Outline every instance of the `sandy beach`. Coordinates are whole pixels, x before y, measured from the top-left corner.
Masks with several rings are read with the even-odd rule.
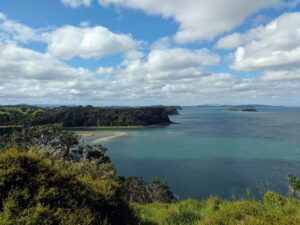
[[[115,138],[123,136],[130,135],[128,134],[132,132],[118,131],[102,131],[98,132],[90,131],[76,131],[75,133],[81,137],[84,138],[90,138],[94,137],[93,140],[94,138],[96,139],[92,141],[95,143],[102,143],[107,142]],[[98,138],[97,139],[98,134],[100,137]],[[101,137],[102,135],[104,137]]]
[[[95,133],[94,132],[84,131],[78,131],[74,133],[76,133],[76,134],[83,138],[85,138],[95,136]]]
[[[128,135],[128,132],[113,132],[111,136],[103,137],[96,140],[95,143],[103,143],[111,140],[115,138]]]

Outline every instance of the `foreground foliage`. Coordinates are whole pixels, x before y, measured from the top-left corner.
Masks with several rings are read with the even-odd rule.
[[[168,203],[174,201],[175,199],[167,184],[155,178],[149,185],[141,177],[117,177],[116,172],[112,164],[110,159],[106,154],[107,149],[101,145],[86,145],[82,143],[79,136],[69,131],[65,131],[61,125],[54,124],[54,125],[35,126],[26,128],[2,135],[0,135],[0,151],[11,148],[17,149],[23,151],[27,151],[33,148],[37,149],[48,156],[50,158],[60,159],[61,165],[64,165],[68,169],[70,168],[78,174],[83,174],[88,175],[94,178],[98,176],[106,176],[112,179],[118,180],[121,185],[121,190],[122,198],[128,201],[140,203],[161,202]]]
[[[84,171],[80,172],[84,167],[79,163],[73,163],[69,165],[64,161],[50,159],[35,151],[29,151],[23,152],[13,149],[0,153],[0,224],[7,225],[24,224],[28,225],[53,224],[82,224],[86,225],[91,224],[136,224],[136,221],[127,203],[123,201],[118,192],[119,184],[113,179],[107,179],[98,175],[89,174]]]
[[[297,198],[300,190],[300,182],[295,176],[289,176],[289,180],[294,197],[287,198],[272,192],[267,192],[261,201],[251,199],[235,201],[223,201],[216,197],[201,201],[191,200],[179,201],[175,199],[167,184],[159,180],[155,179],[149,184],[139,177],[117,177],[115,169],[110,159],[106,154],[107,149],[100,145],[83,145],[78,136],[71,132],[63,130],[61,125],[47,125],[13,130],[0,136],[0,225],[109,225],[133,225],[137,224],[146,225],[296,225],[300,224],[300,202]]]
[[[183,201],[173,204],[166,204],[156,203],[145,205],[134,205],[135,209],[141,220],[141,224],[146,225],[296,225],[300,224],[300,203],[298,200],[291,198],[285,198],[276,193],[270,192],[266,192],[262,201],[249,200],[231,201],[221,201],[219,198],[213,197],[207,200],[200,201],[192,200]]]
[[[117,177],[115,169],[110,159],[106,154],[107,149],[100,145],[85,145],[81,143],[80,137],[71,132],[63,130],[61,125],[47,125],[25,128],[0,135],[0,225],[24,224],[28,225],[47,224],[64,224],[69,225],[78,224],[105,224],[132,225],[137,224],[137,220],[128,204],[129,201],[143,203],[147,203],[156,201],[163,202],[171,202],[174,198],[167,184],[156,179],[149,185],[140,178],[134,177]],[[146,190],[146,192],[140,192],[135,189]],[[146,194],[147,202],[142,198]]]

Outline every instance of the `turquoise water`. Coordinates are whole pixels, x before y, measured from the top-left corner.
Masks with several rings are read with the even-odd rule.
[[[125,130],[129,134],[111,140],[103,145],[109,148],[109,154],[117,168],[119,175],[134,176],[143,176],[147,181],[156,177],[167,180],[173,191],[181,198],[191,197],[196,198],[203,198],[213,195],[229,198],[233,195],[237,196],[245,194],[246,188],[251,188],[255,195],[269,187],[283,193],[287,193],[288,188],[286,178],[288,174],[292,173],[300,176],[300,109],[280,108],[259,108],[257,113],[245,112],[231,112],[224,108],[208,107],[190,107],[180,111],[180,115],[171,117],[177,123],[166,127],[143,129],[133,129]]]

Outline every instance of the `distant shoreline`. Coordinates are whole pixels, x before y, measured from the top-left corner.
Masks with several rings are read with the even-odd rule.
[[[167,123],[165,124],[152,125],[148,125],[142,126],[144,125],[130,126],[85,126],[79,127],[81,126],[69,127],[62,127],[67,130],[80,129],[126,129],[143,128],[155,128],[167,126],[173,124],[177,124],[175,123]],[[7,125],[5,126],[0,126],[0,128],[21,128],[25,126],[17,125]],[[40,126],[42,126],[41,124]]]
[[[91,126],[77,127],[64,127],[64,129],[71,129],[69,130],[78,129],[126,129],[143,128],[156,128],[163,127],[167,126],[171,124],[175,124],[176,123],[172,123],[168,124],[152,125],[144,126],[140,125],[142,126],[93,126],[89,127]]]

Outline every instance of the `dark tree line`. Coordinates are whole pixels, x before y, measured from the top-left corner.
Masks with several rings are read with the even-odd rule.
[[[21,110],[17,107],[13,107],[14,110],[8,110],[6,106],[1,110],[0,106],[0,126],[9,125],[19,125],[23,126],[40,125],[60,123],[65,127],[99,126],[146,126],[153,125],[170,124],[171,122],[168,116],[170,112],[170,109],[162,106],[152,107],[140,107],[136,108],[132,107],[122,108],[102,108],[90,106],[82,107],[68,107],[48,108],[42,109],[29,106],[31,110],[27,111],[23,109]]]

